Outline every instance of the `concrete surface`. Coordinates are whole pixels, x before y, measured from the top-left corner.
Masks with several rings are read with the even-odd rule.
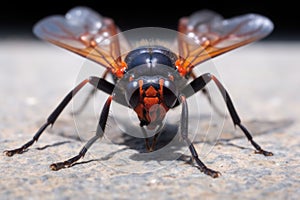
[[[64,160],[77,154],[84,143],[83,140],[93,135],[97,122],[97,116],[103,103],[100,99],[96,105],[88,107],[89,110],[76,117],[69,114],[72,109],[72,105],[66,108],[54,126],[46,130],[39,140],[25,153],[11,157],[0,155],[0,199],[222,199],[297,199],[300,195],[300,171],[299,106],[300,43],[296,42],[287,43],[281,42],[264,43],[260,42],[232,51],[213,60],[220,78],[229,92],[244,123],[251,131],[256,141],[264,148],[274,153],[273,158],[255,154],[253,149],[241,132],[233,128],[230,119],[222,119],[212,123],[211,110],[202,96],[204,108],[201,112],[204,117],[198,120],[197,115],[192,115],[190,121],[190,130],[196,134],[194,142],[202,160],[208,166],[221,172],[221,177],[214,179],[202,173],[190,163],[190,155],[185,146],[179,146],[174,150],[152,157],[143,152],[145,142],[119,134],[114,119],[110,117],[105,138],[94,145],[84,158],[72,167],[53,172],[48,168],[51,163]],[[62,98],[78,81],[77,77],[82,75],[81,68],[85,59],[49,44],[22,40],[1,40],[0,42],[0,109],[0,151],[17,147],[29,140]],[[211,132],[204,141],[197,135],[198,131],[208,130],[208,126]],[[169,126],[167,130],[176,132],[176,126]],[[88,89],[78,95],[84,96]],[[121,114],[115,109],[111,113]],[[224,105],[220,105],[224,112]]]

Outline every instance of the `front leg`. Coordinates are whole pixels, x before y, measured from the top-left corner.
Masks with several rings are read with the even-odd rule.
[[[8,156],[12,156],[16,154],[20,154],[27,150],[30,146],[34,144],[34,142],[37,142],[39,138],[47,127],[54,124],[56,120],[64,109],[69,103],[72,99],[77,93],[80,90],[88,83],[92,84],[94,87],[105,92],[105,93],[112,94],[112,93],[114,89],[114,85],[103,79],[96,77],[90,77],[89,79],[85,79],[80,83],[72,90],[70,91],[56,108],[49,116],[46,121],[35,134],[32,139],[20,147],[15,149],[10,150],[6,150],[5,149],[4,154]]]
[[[183,95],[180,96],[180,101],[182,105],[181,122],[181,127],[180,125],[181,131],[181,136],[188,146],[192,155],[192,157],[196,162],[201,172],[202,172],[214,178],[216,178],[220,176],[220,173],[207,167],[206,166],[199,158],[195,148],[193,144],[188,137],[188,106],[186,101],[186,97]]]
[[[59,170],[63,168],[71,167],[74,163],[84,156],[88,150],[96,140],[97,140],[103,136],[109,113],[109,109],[111,104],[112,98],[112,96],[109,96],[102,110],[98,126],[97,125],[96,135],[89,140],[77,155],[65,161],[51,164],[50,167],[51,169],[55,171]]]
[[[261,148],[261,146],[256,143],[253,139],[252,135],[250,133],[242,123],[233,104],[231,99],[228,93],[224,87],[218,79],[213,75],[209,73],[207,73],[200,76],[191,82],[182,92],[188,97],[194,94],[205,87],[207,83],[208,83],[212,80],[217,86],[222,95],[224,100],[226,103],[227,108],[233,121],[234,125],[240,127],[240,128],[243,132],[247,138],[255,148],[256,149],[256,153],[261,154],[265,156],[271,156],[274,154]],[[193,90],[189,89],[192,88]]]

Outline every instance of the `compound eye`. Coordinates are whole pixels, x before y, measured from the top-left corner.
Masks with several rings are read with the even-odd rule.
[[[163,90],[163,95],[164,101],[167,107],[168,106],[169,108],[173,108],[173,107],[177,101],[178,91],[173,81],[167,80],[164,81]]]
[[[138,81],[132,81],[128,83],[126,91],[125,96],[127,103],[130,107],[134,108],[138,105],[139,101],[139,97],[140,95]]]
[[[167,107],[172,108],[175,104],[177,100],[177,96],[175,95],[173,91],[166,87],[164,87],[163,92],[164,101]]]

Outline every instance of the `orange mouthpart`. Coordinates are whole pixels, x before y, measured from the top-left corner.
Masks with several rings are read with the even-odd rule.
[[[153,86],[149,86],[146,90],[142,89],[143,83],[142,79],[139,83],[140,87],[140,102],[134,109],[137,114],[140,121],[147,125],[149,129],[152,129],[162,122],[166,114],[166,112],[170,109],[164,104],[163,97],[163,81],[160,81],[160,88],[156,90]]]

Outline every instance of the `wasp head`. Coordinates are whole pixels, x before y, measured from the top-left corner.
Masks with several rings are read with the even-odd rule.
[[[140,126],[147,126],[148,129],[153,129],[157,126],[162,124],[163,121],[168,110],[174,106],[177,100],[177,91],[175,85],[172,81],[160,76],[144,76],[132,81],[128,83],[126,92],[125,96],[129,106],[134,109],[140,121]]]

